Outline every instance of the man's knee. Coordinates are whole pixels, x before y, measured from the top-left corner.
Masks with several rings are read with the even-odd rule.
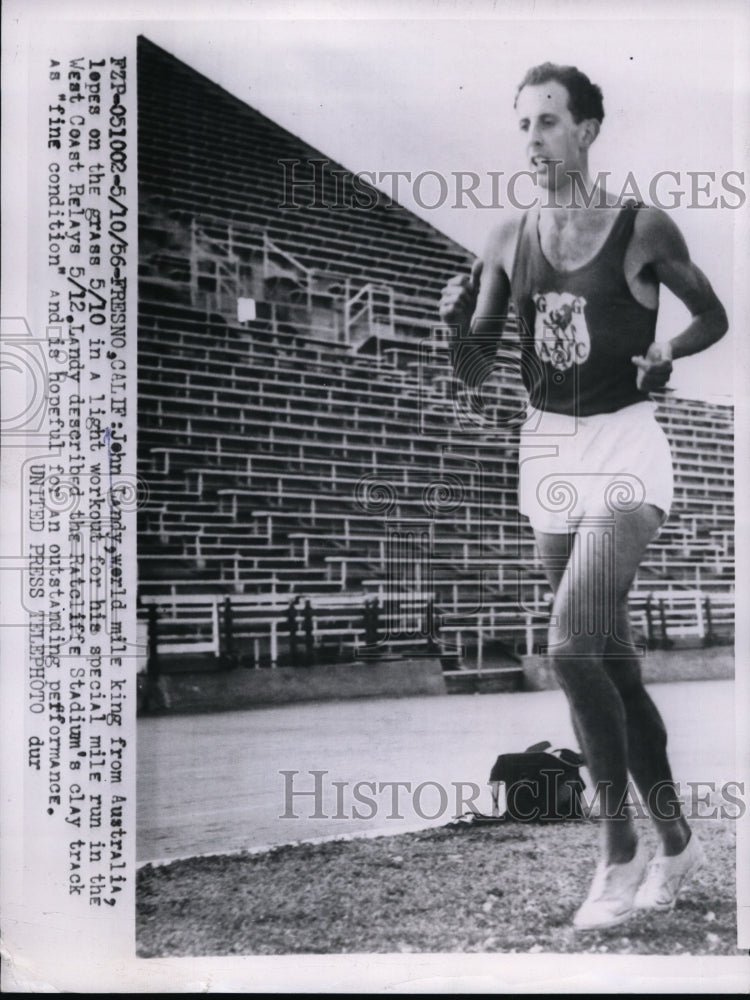
[[[582,642],[578,636],[574,641],[565,640],[549,645],[547,651],[551,667],[558,681],[567,692],[573,689],[583,691],[592,684],[596,676],[601,676],[602,670],[601,649],[587,642]]]
[[[640,671],[633,662],[620,662],[609,659],[605,656],[603,660],[604,671],[617,690],[624,705],[629,719],[637,719],[641,714],[647,696]]]
[[[613,627],[613,623],[606,612],[597,608],[576,606],[566,601],[556,601],[548,634],[548,650],[551,656],[584,659],[594,658],[600,660],[607,644],[607,639]]]

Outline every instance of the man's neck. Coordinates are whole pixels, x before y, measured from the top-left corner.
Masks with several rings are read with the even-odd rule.
[[[616,207],[617,199],[599,185],[594,183],[587,170],[576,173],[575,180],[566,176],[555,190],[548,190],[539,197],[540,210],[544,219],[559,229],[582,224],[588,225],[595,210]]]

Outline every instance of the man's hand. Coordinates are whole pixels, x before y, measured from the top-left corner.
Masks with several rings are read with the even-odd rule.
[[[670,344],[658,344],[652,343],[649,348],[645,357],[640,356],[632,357],[631,360],[638,368],[636,387],[643,392],[658,391],[666,386],[671,376],[672,370],[672,353]]]
[[[475,309],[479,286],[479,279],[482,268],[482,261],[476,260],[472,268],[471,276],[463,275],[455,275],[443,288],[439,308],[439,313],[442,321],[447,324],[453,324],[461,326],[467,329]]]

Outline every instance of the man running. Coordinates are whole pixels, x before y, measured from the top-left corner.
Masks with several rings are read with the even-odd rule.
[[[638,908],[672,909],[681,886],[702,863],[702,849],[683,816],[667,757],[665,725],[642,682],[640,664],[631,636],[627,597],[641,559],[669,513],[673,490],[671,455],[648,394],[669,382],[673,360],[704,350],[726,334],[727,317],[708,280],[692,262],[680,231],[664,211],[616,198],[590,180],[587,155],[604,117],[601,90],[575,68],[547,64],[529,70],[517,91],[515,108],[540,196],[537,207],[496,227],[470,277],[457,275],[444,289],[440,309],[443,321],[457,327],[454,355],[457,376],[469,385],[479,383],[490,368],[511,299],[521,325],[522,377],[531,398],[519,453],[519,508],[531,523],[538,552],[554,594],[548,651],[555,673],[569,701],[573,723],[601,802],[601,858],[589,894],[573,920],[580,930],[620,924]],[[654,342],[660,283],[666,285],[688,308],[693,318],[685,330],[661,346]],[[650,809],[661,842],[650,864],[626,806],[628,771]]]

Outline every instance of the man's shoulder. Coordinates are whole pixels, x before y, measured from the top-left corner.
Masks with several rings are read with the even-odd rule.
[[[509,274],[511,268],[519,233],[525,213],[514,213],[506,216],[490,230],[485,246],[483,257],[485,263],[499,265]]]
[[[645,248],[663,251],[667,251],[671,248],[677,249],[685,244],[681,231],[668,212],[660,208],[644,204],[640,204],[636,213],[634,228],[634,235],[639,243]]]
[[[519,212],[515,212],[504,217],[502,221],[494,225],[489,234],[488,241],[497,246],[506,245],[510,242],[514,242],[517,236],[526,213]]]

